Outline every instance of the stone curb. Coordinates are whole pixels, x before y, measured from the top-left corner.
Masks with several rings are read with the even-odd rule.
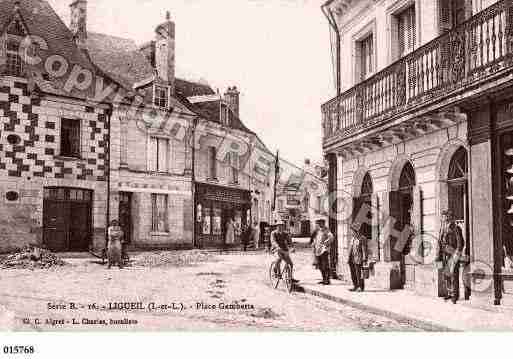
[[[296,290],[314,296],[325,299],[342,304],[374,314],[386,317],[415,327],[426,331],[443,332],[457,332],[462,330],[451,328],[428,321],[383,309],[375,306],[371,306],[355,301],[334,296],[314,289],[306,288],[300,285],[296,285]]]

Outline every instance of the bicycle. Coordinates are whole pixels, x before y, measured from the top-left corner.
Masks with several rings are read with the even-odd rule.
[[[283,280],[286,286],[288,292],[291,293],[293,289],[292,270],[289,264],[282,260],[282,267],[278,272],[280,273],[278,277],[276,274],[276,266],[279,260],[275,260],[270,264],[269,274],[271,285],[275,290],[278,287],[280,280]]]

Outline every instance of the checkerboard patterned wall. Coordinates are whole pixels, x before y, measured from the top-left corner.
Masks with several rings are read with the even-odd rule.
[[[0,177],[5,176],[27,178],[50,178],[95,181],[106,181],[108,125],[106,115],[103,109],[58,102],[52,102],[30,97],[27,92],[27,84],[8,80],[0,81]],[[60,158],[60,127],[62,118],[81,119],[81,159]],[[7,141],[8,135],[17,135],[22,139],[14,146]]]

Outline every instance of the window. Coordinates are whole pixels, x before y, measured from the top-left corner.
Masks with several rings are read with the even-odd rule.
[[[284,205],[283,200],[278,200],[278,208],[279,210],[283,210]]]
[[[439,12],[439,27],[441,33],[448,31],[464,22],[467,18],[471,16],[473,8],[464,0],[438,0]],[[474,7],[477,12],[483,7],[482,1],[477,1]]]
[[[152,194],[152,232],[159,232],[164,233],[168,232],[167,215],[168,198],[167,195],[159,194]]]
[[[212,146],[208,148],[208,157],[209,171],[208,175],[209,179],[217,179],[217,160],[216,162],[217,152],[216,147]]]
[[[168,108],[169,94],[169,89],[166,87],[159,86],[155,86],[154,104],[159,107],[167,109]]]
[[[238,184],[239,180],[239,157],[237,153],[233,152],[229,153],[229,154],[231,178],[232,183],[237,184]]]
[[[20,44],[18,40],[8,39],[6,45],[6,71],[7,75],[17,76],[21,76],[23,69],[22,64],[22,60],[20,56]]]
[[[316,209],[317,212],[321,212],[322,206],[322,196],[317,196],[317,200]]]
[[[60,155],[67,157],[75,157],[79,158],[81,154],[80,151],[80,120],[70,119],[61,119],[61,142]]]
[[[150,137],[149,150],[149,171],[165,173],[168,172],[168,151],[169,143],[168,139],[162,138]]]
[[[398,42],[399,56],[401,57],[412,51],[415,47],[416,43],[416,22],[415,7],[416,6],[412,5],[398,14],[397,16],[398,38]]]
[[[360,60],[360,65],[361,81],[370,76],[368,75],[374,72],[374,51],[373,34],[371,34],[359,42]]]

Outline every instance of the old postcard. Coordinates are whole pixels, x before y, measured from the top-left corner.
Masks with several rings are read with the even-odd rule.
[[[513,2],[509,0],[88,0],[0,0],[0,331],[5,332],[48,332],[311,331],[513,331]],[[1,355],[34,354],[34,347],[13,342],[3,345]]]

